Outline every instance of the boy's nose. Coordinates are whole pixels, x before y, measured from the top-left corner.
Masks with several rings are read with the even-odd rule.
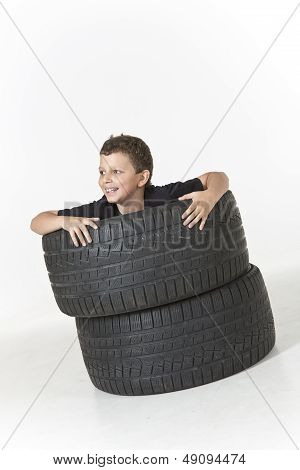
[[[104,179],[104,182],[107,183],[112,181],[112,178],[108,175],[106,175]]]

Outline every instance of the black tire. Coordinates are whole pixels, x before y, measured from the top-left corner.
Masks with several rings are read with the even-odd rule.
[[[44,256],[53,292],[58,306],[62,312],[70,316],[88,317],[114,315],[154,307],[183,299],[212,290],[231,281],[247,271],[249,260],[247,245],[241,217],[232,192],[228,190],[218,202],[210,213],[203,230],[199,231],[199,223],[190,229],[183,225],[181,215],[191,202],[186,201],[177,201],[156,207],[147,207],[142,211],[102,220],[98,230],[86,226],[94,242],[86,247],[74,247],[69,233],[63,229],[43,236]]]
[[[275,344],[275,331],[274,320],[266,287],[261,273],[257,266],[249,264],[249,271],[238,279],[222,287],[207,293],[167,305],[127,314],[90,318],[76,318],[75,322],[85,365],[91,380],[95,387],[108,393],[122,395],[148,395],[172,392],[203,385],[230,376],[254,365],[269,353]]]

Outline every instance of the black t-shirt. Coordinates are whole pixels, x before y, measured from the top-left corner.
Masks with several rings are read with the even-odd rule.
[[[186,194],[196,191],[202,191],[204,188],[200,179],[198,177],[182,182],[179,181],[174,183],[170,183],[166,185],[160,186],[151,185],[145,188],[144,197],[144,207],[152,207],[164,204],[169,201],[173,200],[177,200],[177,198]],[[82,217],[98,217],[101,219],[117,216],[121,214],[118,209],[117,204],[108,202],[105,194],[102,198],[96,201],[69,209],[62,209],[58,211],[58,215]]]

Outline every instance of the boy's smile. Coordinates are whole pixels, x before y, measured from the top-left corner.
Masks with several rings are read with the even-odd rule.
[[[99,185],[101,188],[109,203],[116,203],[121,214],[129,212],[133,212],[144,209],[144,187],[147,181],[148,170],[138,173],[137,174],[128,156],[121,152],[116,152],[109,155],[104,155],[100,154],[99,179]]]

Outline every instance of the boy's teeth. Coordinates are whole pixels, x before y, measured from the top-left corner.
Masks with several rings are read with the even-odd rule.
[[[106,189],[106,192],[113,192],[117,190],[119,188],[116,188],[112,189]]]

